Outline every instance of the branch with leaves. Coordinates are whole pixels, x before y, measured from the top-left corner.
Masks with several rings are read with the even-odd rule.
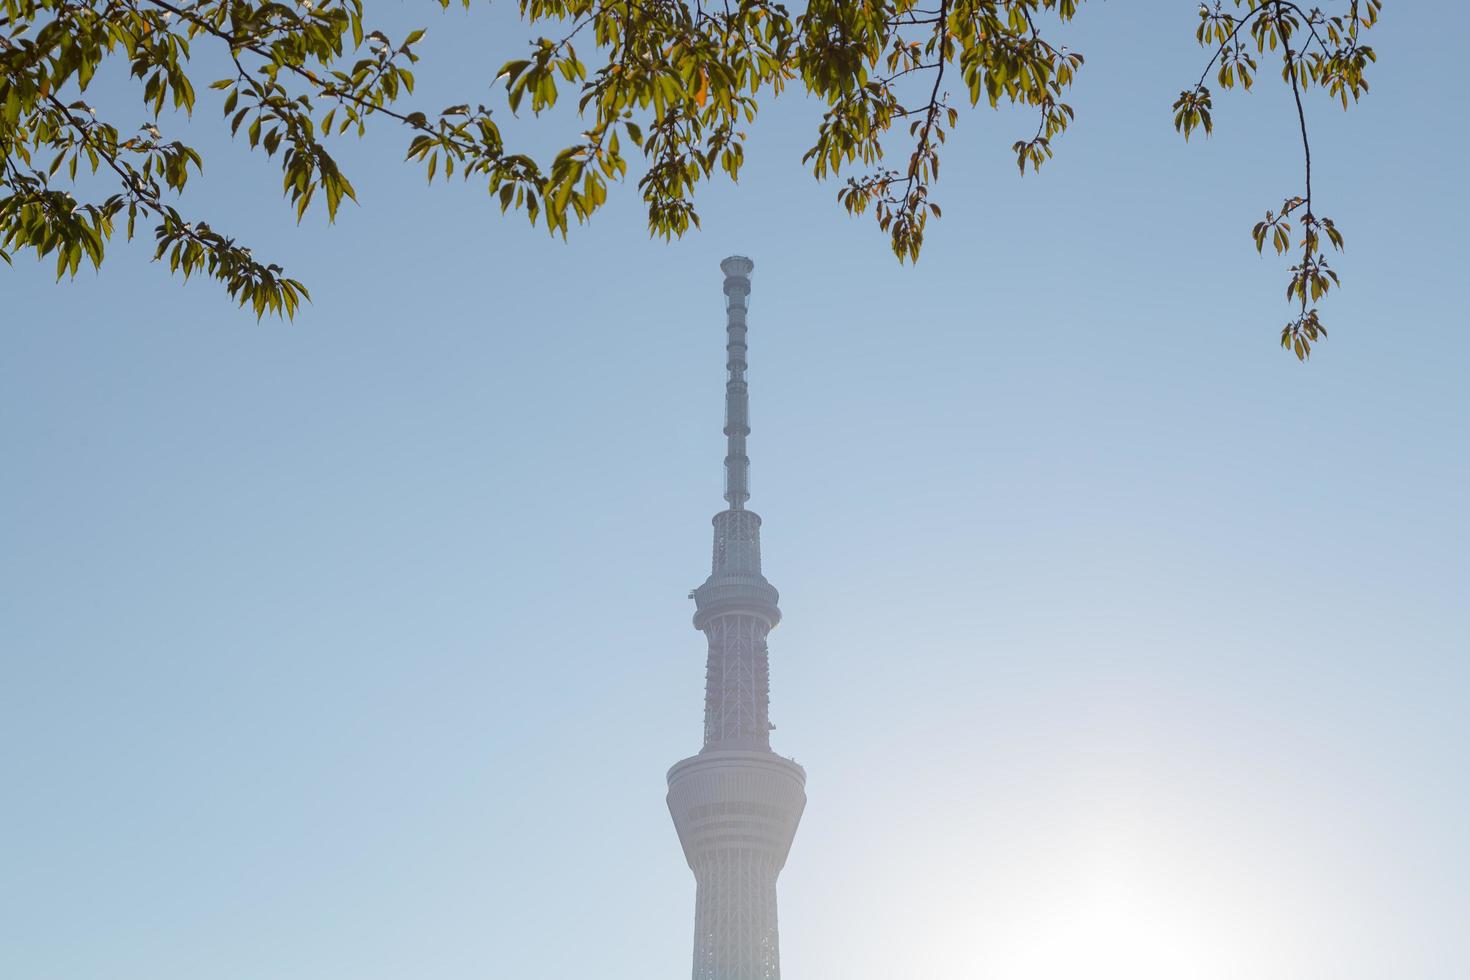
[[[1242,88],[1250,91],[1258,71],[1257,57],[1279,52],[1282,81],[1289,85],[1300,130],[1304,175],[1302,192],[1286,198],[1279,210],[1269,210],[1251,231],[1255,246],[1262,253],[1268,238],[1278,256],[1296,248],[1301,258],[1291,267],[1285,296],[1299,311],[1281,330],[1280,345],[1306,361],[1313,344],[1328,336],[1315,304],[1341,282],[1322,251],[1322,239],[1341,252],[1345,239],[1332,220],[1314,211],[1311,150],[1303,92],[1313,86],[1324,89],[1346,109],[1368,91],[1365,68],[1377,59],[1372,48],[1362,43],[1361,33],[1377,24],[1383,0],[1348,0],[1343,13],[1330,16],[1317,7],[1306,10],[1290,0],[1234,0],[1234,9],[1226,9],[1223,0],[1211,4],[1201,3],[1197,39],[1202,46],[1215,49],[1194,87],[1182,91],[1173,106],[1175,128],[1187,138],[1197,129],[1212,133],[1212,93],[1204,83],[1213,69],[1222,89]],[[1291,220],[1300,211],[1300,239],[1293,245]]]

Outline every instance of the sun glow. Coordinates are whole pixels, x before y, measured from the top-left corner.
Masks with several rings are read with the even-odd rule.
[[[1018,980],[1056,980],[1086,977],[1092,980],[1153,980],[1216,977],[1222,960],[1231,960],[1228,918],[1222,921],[1197,895],[1135,863],[1107,860],[1072,878],[1051,879],[1058,892],[1043,910],[1032,907],[1013,919],[1010,930],[992,936],[991,974]]]
[[[948,860],[928,848],[919,866],[902,872],[903,911],[892,933],[897,945],[884,953],[887,974],[905,980],[1128,980],[1272,980],[1311,975],[1304,951],[1316,940],[1320,922],[1302,921],[1299,910],[1311,907],[1314,899],[1303,891],[1304,869],[1219,820],[1210,827],[1186,827],[1132,813],[1128,819],[1082,818],[1071,826],[1031,827],[1000,838],[987,837],[977,851],[974,836],[950,851]]]

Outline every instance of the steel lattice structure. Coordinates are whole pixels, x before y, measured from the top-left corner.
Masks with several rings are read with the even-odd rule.
[[[734,255],[721,264],[727,301],[726,472],[725,498],[729,507],[715,516],[711,575],[692,595],[696,602],[694,624],[708,640],[704,745],[700,753],[677,764],[669,771],[668,805],[697,886],[692,980],[776,980],[780,977],[776,887],[805,805],[805,770],[770,750],[768,632],[779,622],[778,593],[761,574],[760,517],[744,508],[749,496],[747,438],[749,433],[746,370],[746,307],[753,261]]]

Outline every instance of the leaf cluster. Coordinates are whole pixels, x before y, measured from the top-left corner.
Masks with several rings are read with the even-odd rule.
[[[1322,238],[1340,252],[1345,240],[1332,220],[1315,213],[1312,186],[1312,156],[1303,94],[1314,88],[1323,90],[1345,109],[1369,91],[1365,69],[1377,59],[1373,49],[1362,41],[1362,33],[1378,23],[1383,0],[1347,0],[1339,13],[1329,15],[1319,7],[1304,8],[1290,0],[1234,0],[1200,4],[1196,37],[1201,46],[1214,51],[1198,82],[1181,92],[1173,107],[1175,128],[1187,139],[1198,128],[1209,134],[1213,131],[1211,91],[1204,83],[1212,71],[1221,89],[1251,89],[1259,71],[1258,58],[1278,58],[1282,80],[1292,93],[1301,135],[1304,175],[1302,192],[1286,199],[1279,211],[1268,211],[1251,231],[1258,253],[1263,251],[1268,238],[1278,256],[1296,249],[1301,256],[1290,268],[1286,296],[1300,311],[1281,331],[1280,344],[1304,362],[1310,355],[1314,343],[1328,336],[1315,304],[1341,283],[1322,252]],[[1293,243],[1290,216],[1300,210],[1300,238]]]
[[[140,216],[154,223],[155,255],[186,276],[200,271],[220,281],[232,296],[258,313],[293,314],[308,293],[300,283],[281,275],[278,267],[259,262],[236,240],[210,231],[207,223],[186,221],[169,201],[202,171],[203,159],[195,149],[162,133],[159,119],[166,108],[192,113],[197,95],[188,71],[191,41],[209,25],[226,24],[231,16],[247,32],[253,9],[239,4],[196,4],[186,10],[167,3],[83,3],[70,0],[0,0],[0,233],[0,257],[9,263],[13,252],[31,249],[39,258],[55,253],[57,276],[76,274],[84,260],[98,267],[118,226],[132,239]],[[128,136],[116,122],[101,118],[83,96],[108,57],[125,58],[149,118]],[[109,173],[116,182],[116,192],[85,202],[74,199],[79,169],[91,174]],[[293,27],[284,32],[297,42],[302,34]]]

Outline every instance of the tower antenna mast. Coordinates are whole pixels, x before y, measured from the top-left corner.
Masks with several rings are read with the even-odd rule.
[[[724,291],[727,298],[727,366],[725,432],[727,439],[725,498],[732,510],[742,510],[749,497],[749,460],[746,443],[749,433],[747,366],[747,305],[754,262],[747,257],[733,256],[722,261],[721,268],[725,274]]]

